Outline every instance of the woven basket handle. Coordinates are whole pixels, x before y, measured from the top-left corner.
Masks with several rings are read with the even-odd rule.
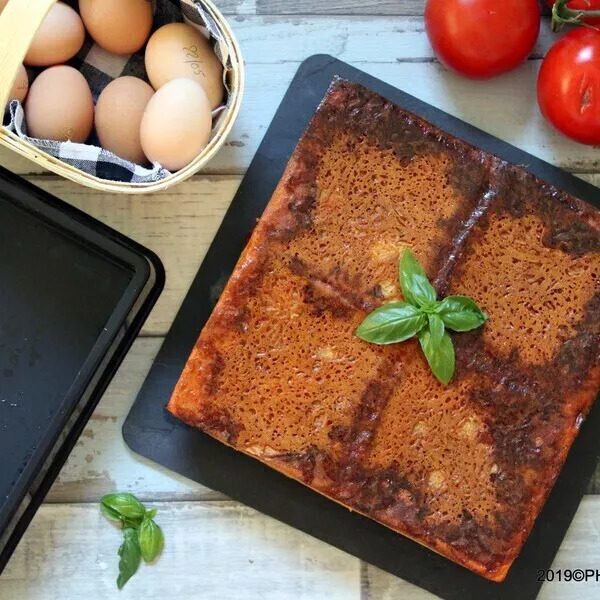
[[[0,17],[0,117],[4,111],[4,107],[8,101],[10,93],[20,65],[23,61],[32,40],[41,23],[56,0],[9,0]]]

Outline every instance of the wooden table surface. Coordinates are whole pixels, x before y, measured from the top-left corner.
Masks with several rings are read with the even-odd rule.
[[[423,30],[423,0],[217,0],[239,39],[247,63],[247,88],[242,111],[228,143],[204,173],[164,193],[132,198],[91,191],[40,170],[33,164],[0,148],[1,164],[154,250],[163,259],[167,272],[166,289],[102,401],[0,579],[1,600],[96,598],[116,598],[117,555],[120,533],[100,516],[97,502],[103,494],[117,490],[135,492],[140,499],[159,509],[157,520],[167,536],[164,554],[154,566],[143,565],[119,596],[138,599],[299,600],[427,600],[434,596],[366,564],[357,559],[133,454],[122,441],[121,425],[249,163],[289,83],[302,60],[315,53],[329,53],[593,183],[600,184],[600,151],[564,140],[542,121],[535,100],[535,78],[541,59],[552,40],[546,20],[533,57],[514,72],[487,82],[469,82],[447,72],[434,60]],[[600,569],[600,478],[596,476],[562,545],[553,568]],[[600,598],[600,582],[545,584],[540,596],[543,600]]]

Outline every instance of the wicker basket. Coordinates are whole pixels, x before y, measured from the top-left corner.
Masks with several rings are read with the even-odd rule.
[[[142,194],[165,189],[188,178],[206,165],[224,144],[228,135],[239,112],[244,86],[244,65],[239,46],[226,20],[210,0],[203,0],[206,9],[220,27],[229,45],[233,68],[229,74],[229,83],[231,98],[226,116],[209,144],[195,160],[186,167],[160,181],[144,183],[126,183],[109,181],[90,175],[59,160],[40,150],[0,125],[0,143],[41,166],[73,181],[102,191],[133,194]],[[56,0],[10,0],[0,16],[0,107],[5,106],[15,77],[36,31],[53,4]]]

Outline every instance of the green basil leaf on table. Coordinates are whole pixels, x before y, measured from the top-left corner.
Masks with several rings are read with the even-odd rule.
[[[115,520],[111,515],[118,515],[121,520],[126,521],[135,522],[139,521],[139,525],[146,511],[144,506],[133,494],[127,493],[112,493],[103,497],[101,501],[101,508],[104,515]]]
[[[454,347],[449,333],[445,330],[438,348],[434,347],[432,343],[432,337],[428,327],[419,332],[419,341],[428,363],[433,373],[440,382],[446,386],[454,374],[455,366],[455,358]]]
[[[124,539],[118,551],[120,557],[119,564],[119,574],[117,580],[118,589],[122,589],[127,582],[136,572],[139,566],[141,558],[141,552],[138,537],[138,531],[132,528],[128,528],[123,531]]]
[[[437,349],[440,346],[445,330],[444,322],[440,316],[434,313],[430,313],[428,316],[428,325],[431,338],[430,342],[433,349]]]
[[[448,296],[439,303],[436,310],[447,328],[459,332],[465,332],[479,327],[485,323],[488,317],[471,298],[463,296]]]
[[[109,506],[101,502],[100,507],[101,513],[107,518],[112,521],[118,522],[122,522],[122,518],[119,513]]]
[[[430,308],[436,301],[436,293],[435,289],[430,283],[421,265],[410,250],[405,249],[400,264],[400,281],[402,292],[406,301],[412,305],[424,308]]]
[[[164,536],[160,527],[155,523],[153,519],[146,516],[143,520],[138,532],[139,536],[139,543],[142,557],[145,562],[151,562],[159,555],[163,548],[164,544]]]
[[[412,337],[423,328],[427,321],[426,316],[419,308],[405,302],[393,302],[384,305],[375,310],[365,318],[356,331],[356,336],[366,341],[378,344],[388,344],[402,342]]]

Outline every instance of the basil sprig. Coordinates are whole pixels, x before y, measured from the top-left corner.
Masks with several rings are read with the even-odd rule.
[[[474,300],[464,296],[449,296],[438,302],[435,289],[429,281],[421,265],[411,251],[406,249],[403,254],[399,267],[399,279],[405,302],[391,302],[376,309],[365,318],[356,331],[356,335],[363,340],[380,345],[402,342],[416,335],[430,367],[437,379],[445,385],[451,380],[455,369],[455,356],[453,344],[448,330],[459,332],[469,331],[483,325],[488,317],[479,307]]]
[[[154,521],[157,511],[156,509],[146,510],[145,506],[131,493],[113,493],[103,497],[100,503],[100,507],[102,514],[112,521],[119,523],[123,529],[123,542],[119,548],[119,574],[117,580],[117,585],[120,590],[136,572],[142,558],[147,562],[152,562],[162,551],[164,544],[164,536],[162,530]]]

